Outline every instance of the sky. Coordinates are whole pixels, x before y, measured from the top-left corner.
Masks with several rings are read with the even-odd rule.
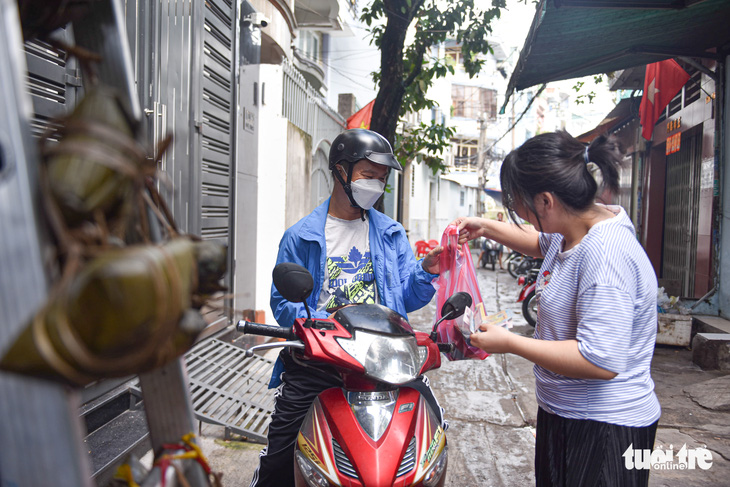
[[[369,73],[379,68],[379,53],[360,38],[368,36],[365,27],[356,28],[355,37],[337,37],[333,39],[329,48],[332,59],[337,59],[336,72],[331,72],[332,80],[339,76],[339,82],[345,84],[349,91],[356,94],[358,108],[364,106],[375,96],[376,90]],[[534,17],[536,4],[531,0],[507,0],[507,7],[493,24],[493,36],[501,41],[505,47],[505,52],[509,54],[512,47],[514,59],[509,61],[516,62]],[[595,84],[590,76],[585,81],[583,92],[587,92],[589,88],[597,93],[597,99],[593,103],[580,105],[578,117],[584,117],[586,126],[596,126],[614,106],[613,94]],[[570,80],[550,84],[571,93],[577,80]],[[336,88],[327,102],[332,106],[337,106]],[[492,0],[477,0],[487,8],[491,7]]]
[[[534,16],[535,6],[531,0],[507,0],[507,9],[503,11],[499,19],[494,23],[493,30],[495,37],[500,38],[508,47],[522,48]],[[490,3],[491,5],[491,0],[481,0]]]
[[[513,55],[518,56],[523,46],[533,20],[536,6],[532,0],[507,0],[507,8],[502,14],[499,20],[495,22],[493,30],[495,37],[500,39],[506,47],[513,47],[517,49]],[[580,93],[594,92],[597,96],[591,104],[586,103],[576,106],[576,115],[584,119],[585,126],[592,127],[599,124],[604,117],[615,105],[613,93],[609,91],[606,85],[596,85],[592,76],[584,78],[568,80],[550,83],[548,86],[559,88],[574,94],[573,86],[579,81],[584,81],[584,87]],[[490,5],[492,0],[480,0]]]

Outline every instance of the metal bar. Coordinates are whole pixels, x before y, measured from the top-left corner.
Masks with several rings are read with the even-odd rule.
[[[690,57],[680,56],[677,58],[688,64],[710,77],[713,81],[717,82],[718,76],[716,72],[710,69],[694,59]]]
[[[98,73],[101,81],[105,84],[119,88],[128,104],[135,119],[141,120],[141,112],[138,95],[135,88],[134,72],[126,36],[121,0],[111,0],[107,2],[99,2],[93,13],[82,22],[77,22],[74,26],[77,44],[84,46],[101,54],[103,61]],[[186,373],[182,359],[177,359],[153,371],[140,375],[139,381],[142,392],[152,447],[157,452],[164,444],[179,443],[183,436],[194,431],[194,423]],[[194,486],[208,486],[208,480],[201,466],[194,462],[187,470],[187,480]],[[160,73],[166,72],[167,65],[160,68]]]
[[[273,396],[268,389],[268,380],[274,361],[258,356],[241,360],[246,351],[217,339],[211,339],[187,353],[186,358],[191,365],[190,386],[195,416],[202,421],[221,425],[234,432],[262,442],[266,441],[263,432],[267,426],[273,407]],[[235,362],[241,362],[236,365],[231,365]]]
[[[233,400],[239,400],[238,398],[244,398],[239,401],[245,404],[261,408],[265,408],[267,407],[263,404],[253,400],[255,393],[258,393],[265,384],[263,381],[256,380],[250,387],[241,390],[240,388],[234,391],[227,389],[211,387],[211,390],[215,391],[218,397],[227,397]],[[249,394],[253,385],[258,385],[254,394]],[[227,414],[230,409],[230,406],[218,416],[222,417],[223,414]],[[211,413],[211,415],[221,410],[220,407]],[[244,399],[249,398],[248,400]]]
[[[43,258],[48,242],[39,206],[39,190],[37,182],[38,158],[36,144],[31,135],[32,104],[24,82],[27,71],[16,1],[0,0],[0,86],[3,102],[0,106],[0,226],[4,231],[0,232],[0,306],[0,356],[4,353],[45,300],[48,287]],[[51,484],[62,487],[92,486],[90,462],[82,446],[83,430],[78,413],[79,395],[58,384],[0,372],[0,457],[0,486],[42,487]]]
[[[201,381],[196,378],[191,378],[191,384],[195,384],[196,382],[200,385],[204,386],[209,389],[209,391],[221,394],[233,396],[245,396],[247,390],[241,391],[239,387],[234,393],[230,392],[230,388],[224,388],[225,384],[217,385],[213,385],[206,381]],[[269,365],[264,361],[258,359],[254,365],[259,365],[258,369],[261,370],[264,364]],[[241,378],[249,376],[251,374],[245,374],[241,371],[240,373],[236,373],[235,378]],[[204,401],[198,404],[206,404],[208,400]]]
[[[134,72],[127,37],[125,22],[124,11],[120,0],[109,0],[94,3],[92,11],[80,21],[74,23],[74,35],[76,44],[99,54],[103,61],[97,68],[99,78],[106,84],[118,89],[123,99],[127,104],[132,118],[140,122],[142,117],[139,100],[133,77]]]

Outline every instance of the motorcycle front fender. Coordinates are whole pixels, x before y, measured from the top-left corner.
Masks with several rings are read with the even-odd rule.
[[[445,471],[446,440],[445,434],[434,413],[419,392],[409,387],[400,387],[394,406],[390,408],[391,414],[389,423],[379,438],[373,439],[360,424],[342,389],[334,388],[323,392],[313,403],[301,427],[295,448],[305,460],[316,466],[320,473],[331,485],[348,486],[418,485],[440,463]],[[299,466],[295,464],[296,487],[306,487]],[[446,477],[443,471],[441,480],[440,485]]]
[[[537,283],[533,283],[529,285],[524,287],[523,287],[519,295],[517,302],[522,302],[535,288]]]

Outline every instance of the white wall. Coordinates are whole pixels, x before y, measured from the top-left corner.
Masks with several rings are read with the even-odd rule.
[[[475,188],[464,186],[452,181],[441,179],[440,184],[441,197],[438,208],[436,224],[439,232],[438,240],[440,240],[442,234],[447,225],[459,217],[476,215],[477,206],[478,190]],[[461,193],[464,192],[464,201],[462,205],[461,201]]]
[[[435,181],[430,169],[424,164],[413,163],[411,167],[412,175],[411,181],[405,185],[407,193],[404,197],[409,199],[409,212],[408,219],[409,239],[412,244],[419,240],[439,239],[440,235],[437,231],[430,231],[429,226],[429,203],[431,195],[431,182]]]
[[[248,121],[259,120],[259,109],[253,103],[252,90],[255,82],[259,82],[259,65],[247,65],[241,67],[239,81],[239,95],[237,143],[238,150],[236,164],[236,200],[235,248],[231,249],[235,259],[233,299],[234,310],[256,309],[255,297],[257,264],[257,242],[256,233],[250,230],[257,227],[258,215],[258,188],[259,184],[258,167],[259,127],[255,123],[253,129],[246,127],[246,113],[249,113]]]
[[[415,185],[411,194],[411,182],[406,186],[410,209],[410,217],[407,223],[409,230],[409,240],[413,246],[417,240],[429,240],[434,239],[439,241],[447,225],[459,216],[475,216],[480,193],[477,188],[463,186],[455,182],[434,176],[429,168],[422,164],[415,164],[411,167],[414,174],[413,181]],[[461,204],[461,191],[464,191],[464,204]]]
[[[287,152],[286,157],[287,162],[286,173],[286,205],[285,224],[287,228],[293,225],[310,212],[311,191],[310,187],[311,169],[311,137],[292,123],[288,123],[286,135]]]
[[[377,93],[377,88],[373,82],[371,73],[380,70],[380,51],[374,46],[369,43],[368,31],[353,14],[345,1],[340,1],[340,17],[346,24],[344,31],[331,33],[324,46],[326,50],[323,54],[323,61],[325,65],[325,83],[327,87],[326,101],[331,107],[338,108],[338,95],[344,93],[351,93],[355,95],[359,109],[374,99]]]
[[[260,65],[260,81],[266,85],[266,104],[260,107],[258,126],[266,129],[258,131],[258,172],[259,190],[257,214],[257,224],[255,228],[242,228],[241,231],[254,231],[256,236],[256,254],[249,257],[256,259],[255,309],[265,311],[267,322],[274,323],[269,304],[272,271],[275,264],[279,242],[285,230],[286,194],[287,143],[286,138],[288,121],[281,116],[281,105],[283,73],[280,65]],[[243,255],[239,258],[248,258]]]

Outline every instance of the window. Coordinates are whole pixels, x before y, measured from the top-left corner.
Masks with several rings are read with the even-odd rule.
[[[297,47],[301,53],[311,60],[316,61],[320,61],[320,45],[321,43],[320,34],[312,31],[304,30],[299,32],[299,36],[297,39]]]
[[[701,98],[701,91],[702,73],[698,70],[688,67],[686,70],[691,76],[689,80],[684,87],[684,106],[686,107]]]
[[[453,116],[475,119],[483,117],[489,120],[496,120],[497,116],[497,94],[496,90],[472,86],[458,85],[452,85],[452,98]]]
[[[476,140],[458,140],[456,141],[452,141],[454,157],[453,165],[456,171],[465,171],[476,170],[478,163],[478,145]]]
[[[461,48],[458,46],[454,47],[447,47],[445,51],[446,63],[452,65],[459,68],[462,62],[462,57]]]
[[[465,204],[465,193],[466,192],[462,191],[460,193],[460,206],[462,206],[462,208]]]
[[[672,99],[664,110],[657,119],[657,123],[661,122],[674,115],[691,104],[701,98],[701,91],[702,73],[698,70],[690,66],[684,66],[684,68],[691,77],[676,96]]]

